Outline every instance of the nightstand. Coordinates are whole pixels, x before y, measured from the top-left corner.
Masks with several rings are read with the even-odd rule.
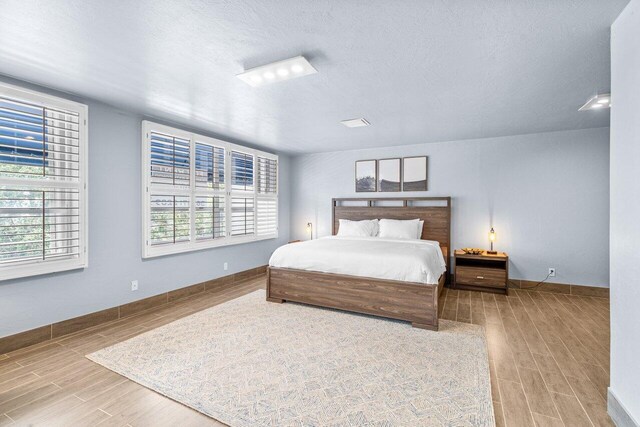
[[[290,244],[295,243],[302,242],[302,240],[292,240],[288,242]]]
[[[465,254],[462,250],[456,250],[454,257],[455,266],[453,288],[456,289],[485,291],[495,293],[508,294],[508,266],[509,262],[507,253],[501,252],[495,255],[490,255],[485,253],[478,255]]]

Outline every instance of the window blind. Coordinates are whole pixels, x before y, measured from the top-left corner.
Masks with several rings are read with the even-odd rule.
[[[232,191],[253,191],[253,181],[254,177],[253,164],[253,156],[242,152],[232,151],[231,154],[231,169]]]
[[[151,184],[184,185],[189,186],[190,182],[190,142],[191,141],[173,136],[152,132],[151,135]]]
[[[226,224],[225,223],[225,200],[224,196],[198,196],[196,199],[196,239],[201,240],[217,239],[225,237]]]
[[[277,234],[278,219],[277,214],[277,199],[263,199],[259,198],[257,201],[257,234],[261,236]]]
[[[220,190],[224,189],[224,150],[223,148],[201,143],[196,143],[196,155],[195,160],[196,176],[195,178],[197,187]]]
[[[0,191],[0,263],[5,264],[35,260],[44,260],[65,258],[76,258],[80,256],[79,201],[79,190],[64,190],[48,189],[44,190],[12,189]]]
[[[82,267],[86,264],[86,106],[72,102],[7,85],[0,85],[0,279],[12,278]]]
[[[0,173],[7,176],[26,178],[41,178],[79,180],[79,114],[35,105],[6,98],[0,98]]]
[[[254,233],[254,198],[233,197],[231,200],[231,236],[248,235]]]
[[[143,201],[143,257],[151,257],[277,237],[277,171],[278,165],[277,156],[201,135],[146,121],[143,124],[143,190],[145,194]]]
[[[257,176],[258,194],[276,194],[277,190],[277,160],[272,158],[258,157]]]
[[[170,243],[184,242],[190,240],[190,209],[188,196],[162,195],[154,195],[151,195],[151,221],[150,225],[151,237],[151,245],[160,245]]]
[[[257,156],[256,178],[257,188],[257,196],[256,231],[259,236],[277,235],[278,225],[278,210],[277,187],[278,177],[277,173],[278,169],[278,163],[277,159],[271,157]]]

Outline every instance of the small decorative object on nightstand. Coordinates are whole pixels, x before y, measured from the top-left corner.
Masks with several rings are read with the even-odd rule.
[[[455,266],[453,288],[456,289],[486,291],[496,293],[508,294],[508,266],[509,262],[507,253],[502,252],[491,254],[485,253],[476,255],[468,254],[461,250],[456,250],[454,257]]]

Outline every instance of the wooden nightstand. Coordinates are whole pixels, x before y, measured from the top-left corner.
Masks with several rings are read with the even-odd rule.
[[[462,250],[456,250],[454,257],[455,266],[453,288],[456,289],[486,291],[496,293],[508,294],[508,268],[509,262],[507,253],[500,252],[496,255],[491,255],[484,253],[480,255],[465,254]]]
[[[288,244],[302,242],[302,240],[292,240],[288,242]]]

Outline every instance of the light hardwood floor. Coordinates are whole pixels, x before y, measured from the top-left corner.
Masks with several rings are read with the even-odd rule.
[[[609,299],[575,296],[544,292],[510,290],[510,296],[445,289],[440,302],[440,318],[483,325],[486,329],[490,361],[492,390],[497,426],[614,426],[606,412],[606,396],[609,380]]]
[[[607,299],[571,296],[541,292],[514,291],[508,296],[445,289],[440,300],[441,318],[485,325],[489,349],[493,398],[498,426],[575,426],[612,425],[606,413],[606,391],[609,375],[609,303]],[[65,337],[0,356],[0,425],[93,426],[177,426],[222,425],[214,420],[160,395],[85,359],[84,355],[193,313],[264,287],[265,279],[260,278],[197,295],[117,321],[102,325]]]

